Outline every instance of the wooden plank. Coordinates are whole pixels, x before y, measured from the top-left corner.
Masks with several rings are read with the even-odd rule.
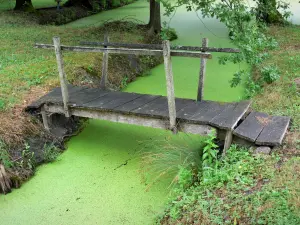
[[[207,60],[203,58],[201,58],[200,63],[200,70],[199,77],[198,88],[197,101],[201,101],[203,100],[204,92],[204,84],[206,69],[206,64]],[[207,48],[208,46],[208,40],[207,38],[203,38],[202,42],[202,46],[203,48]]]
[[[263,129],[266,124],[266,120],[267,122],[269,120],[269,116],[267,114],[259,112],[251,112],[246,118],[233,132],[233,134],[241,138],[245,139],[249,141],[255,142],[257,138]]]
[[[116,111],[123,112],[130,112],[138,108],[140,108],[145,105],[158,98],[162,96],[146,95],[142,95],[141,97],[129,102],[115,108]]]
[[[285,134],[288,128],[290,120],[290,118],[285,116],[273,116],[266,126],[265,126],[255,142],[258,145],[263,145],[274,146],[281,145]]]
[[[176,115],[177,113],[177,112],[181,112],[181,110],[191,104],[194,104],[194,100],[188,99],[177,98],[175,99],[176,109]],[[169,114],[168,108],[160,113],[162,114],[160,115],[166,116],[170,115]],[[177,117],[178,119],[178,116]]]
[[[132,111],[131,112],[137,115],[140,115],[153,117],[168,118],[168,115],[165,115],[164,111],[167,111],[168,109],[167,97],[162,96],[148,103],[143,106],[136,109]]]
[[[103,54],[102,63],[102,75],[100,83],[100,87],[102,88],[106,88],[107,79],[108,67],[108,53],[106,50]],[[107,44],[109,42],[109,38],[107,34],[105,34],[104,38],[104,42]],[[104,45],[104,48],[107,48],[107,45]]]
[[[171,58],[170,51],[170,41],[166,40],[167,41],[163,41],[163,50],[164,64],[166,79],[167,94],[168,104],[168,108],[170,123],[170,129],[175,132],[176,132],[176,108],[175,97],[174,84],[173,75]]]
[[[66,75],[64,70],[64,66],[62,54],[61,50],[60,39],[59,37],[53,37],[53,41],[56,57],[58,68],[59,75],[61,88],[62,95],[65,113],[65,116],[68,117],[70,116],[69,113],[68,105],[69,97],[67,82]]]
[[[225,156],[226,154],[226,152],[230,147],[232,143],[233,135],[232,130],[228,130],[226,133],[225,141],[222,155]]]
[[[44,104],[41,108],[41,111],[42,119],[45,130],[49,131],[50,130],[48,116],[45,109],[45,108]]]
[[[249,101],[243,101],[236,104],[231,105],[231,106],[226,108],[222,113],[214,118],[210,121],[210,124],[222,129],[231,130],[233,130],[237,124],[250,107],[251,102]]]
[[[117,107],[120,107],[125,104],[129,102],[134,101],[142,96],[141,94],[133,93],[122,93],[118,98],[114,99],[111,101],[104,103],[101,107],[104,109],[111,110]]]
[[[163,48],[161,44],[140,44],[120,43],[109,43],[107,46],[107,43],[103,42],[97,42],[81,41],[80,43],[81,45],[96,46],[101,46],[120,47],[130,48],[141,49],[151,49],[162,50]],[[178,45],[174,46],[171,46],[171,50],[181,50],[192,51],[211,52],[218,52],[235,53],[239,53],[240,51],[239,49],[231,48],[222,48],[208,47],[188,46],[183,46]]]
[[[49,93],[43,96],[26,107],[26,111],[39,108],[44,104],[50,103],[57,104],[63,104],[62,96],[60,87],[58,87],[53,89],[49,92]],[[75,93],[84,89],[87,89],[87,87],[75,86],[68,84],[69,95],[71,95]]]
[[[67,46],[61,45],[61,50],[65,51],[84,52],[106,52],[110,54],[125,54],[130,55],[128,54],[137,55],[145,55],[162,56],[164,51],[160,50],[142,49],[135,49],[115,48],[103,48],[93,47],[73,46]],[[202,57],[205,58],[211,59],[212,57],[211,53],[199,52],[180,51],[176,51],[174,50],[170,52],[171,56],[189,57],[200,58]],[[52,49],[54,45],[44,44],[36,44],[35,47],[37,48],[48,49]]]
[[[185,120],[191,122],[205,124],[209,124],[210,121],[215,117],[221,113],[224,109],[230,105],[231,104],[221,104],[216,102],[208,101],[203,101],[199,102],[195,102],[182,109],[178,115],[178,119]]]
[[[81,106],[97,99],[109,94],[112,91],[109,91],[97,88],[93,89],[84,89],[70,96],[69,106]]]
[[[128,95],[132,95],[130,93],[120,92],[109,92],[108,94],[94,100],[86,103],[82,105],[83,109],[85,107],[91,109],[96,109],[94,110],[100,109],[104,109],[103,106],[107,103],[118,99],[124,97]]]
[[[200,111],[206,103],[206,101],[202,102],[193,101],[185,107],[179,110],[178,110],[177,114],[177,118],[183,120],[190,120],[194,115],[198,113],[199,109]]]

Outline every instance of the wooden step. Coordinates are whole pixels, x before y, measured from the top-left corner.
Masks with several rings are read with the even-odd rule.
[[[259,145],[276,146],[282,144],[282,141],[289,125],[290,119],[289,117],[281,116],[270,116],[264,113],[256,112],[251,112],[241,124],[234,130],[233,134],[239,137],[255,143],[255,144]]]

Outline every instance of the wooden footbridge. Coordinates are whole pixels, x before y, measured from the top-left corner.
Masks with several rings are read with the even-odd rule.
[[[281,144],[290,122],[290,118],[282,116],[273,116],[249,110],[250,102],[245,101],[230,103],[224,103],[202,100],[206,60],[212,58],[209,52],[238,52],[238,49],[212,48],[207,47],[207,39],[203,39],[203,47],[195,47],[179,46],[171,49],[169,41],[164,41],[162,45],[146,45],[109,43],[107,37],[104,43],[83,43],[103,46],[105,47],[61,46],[59,38],[55,37],[53,45],[39,44],[34,45],[39,48],[55,49],[61,83],[61,87],[56,88],[27,107],[27,111],[41,113],[44,125],[47,130],[51,129],[49,114],[57,113],[63,114],[67,117],[74,116],[99,119],[110,121],[171,130],[175,133],[179,131],[193,134],[206,135],[216,128],[219,137],[225,139],[224,152],[229,148],[233,140],[241,140],[254,145],[275,146]],[[167,87],[167,97],[163,96],[113,91],[106,89],[108,53],[117,54],[159,55],[164,57]],[[62,51],[103,52],[102,78],[100,88],[77,87],[67,84],[62,57]],[[171,56],[192,57],[201,58],[201,62],[197,100],[179,98],[175,98],[171,60]],[[108,46],[119,47],[110,49]]]

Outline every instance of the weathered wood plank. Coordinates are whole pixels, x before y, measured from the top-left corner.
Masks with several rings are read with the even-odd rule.
[[[55,51],[58,68],[59,75],[61,88],[62,95],[65,113],[65,116],[68,117],[70,116],[69,113],[68,105],[69,97],[67,82],[66,75],[64,69],[64,65],[63,58],[61,50],[60,39],[59,37],[54,37],[53,40],[54,47]]]
[[[233,135],[232,130],[228,130],[226,133],[225,141],[222,155],[225,156],[226,154],[226,152],[230,147],[232,143]]]
[[[177,118],[183,120],[189,120],[203,108],[207,102],[205,101],[201,102],[193,101],[185,107],[177,111]]]
[[[257,145],[263,145],[274,146],[281,145],[285,134],[288,128],[290,122],[290,118],[285,116],[273,116],[266,126],[265,126],[260,134],[257,139],[256,142]]]
[[[100,87],[103,88],[107,87],[106,86],[107,81],[108,65],[108,53],[106,50],[103,54],[102,63],[102,75],[100,83]],[[107,43],[109,42],[109,38],[107,34],[105,34],[104,38],[104,42]],[[104,48],[107,48],[107,45],[104,45]]]
[[[69,106],[81,106],[97,99],[109,94],[111,91],[95,88],[96,89],[84,89],[75,93],[71,95],[70,96]]]
[[[201,58],[200,65],[200,71],[199,75],[198,88],[197,101],[201,101],[203,100],[204,92],[204,84],[206,69],[206,64],[207,60],[203,58]],[[202,42],[202,46],[203,48],[207,48],[208,46],[208,40],[207,38],[203,38]]]
[[[144,106],[145,105],[158,98],[162,96],[146,95],[142,95],[141,97],[129,102],[115,108],[116,111],[123,112],[127,112],[127,113],[132,111],[136,109]]]
[[[250,141],[255,142],[257,138],[263,129],[266,124],[266,120],[267,122],[269,120],[269,116],[267,114],[259,112],[251,112],[246,118],[233,132],[233,134],[239,137]]]
[[[43,125],[45,129],[45,130],[49,131],[50,129],[49,123],[48,116],[45,109],[45,108],[44,104],[41,108],[41,113],[42,117]]]
[[[210,124],[222,129],[233,130],[244,114],[246,113],[250,106],[251,102],[249,101],[243,101],[236,104],[226,108],[224,111],[210,121]]]
[[[86,103],[82,105],[83,108],[96,109],[94,110],[101,109],[105,109],[104,106],[106,104],[110,102],[118,100],[120,98],[125,98],[128,96],[132,96],[132,94],[131,93],[121,92],[109,92],[108,94],[94,100]]]
[[[166,79],[167,94],[168,104],[168,108],[170,124],[170,129],[175,132],[176,132],[176,109],[175,96],[174,85],[173,74],[171,58],[170,51],[170,41],[166,40],[168,41],[163,41],[163,50],[164,64]]]
[[[61,89],[62,88],[58,87],[52,90],[47,94],[43,96],[39,99],[33,102],[25,108],[27,109],[25,110],[35,109],[39,108],[44,104],[50,103],[55,104],[63,104]],[[77,86],[75,86],[68,84],[69,95],[71,95],[84,89],[87,89],[87,87]]]
[[[97,110],[92,110],[77,108],[71,108],[70,110],[72,115],[81,117],[98,119],[115,122],[142,126],[147,127],[158,128],[163,129],[167,129],[169,128],[167,119],[161,118],[146,117],[129,114]],[[195,134],[202,135],[207,135],[215,129],[210,126],[206,125],[197,125],[197,127],[193,124],[182,122],[179,127],[179,131]],[[51,105],[46,108],[47,112],[56,113],[63,113],[63,106]]]
[[[101,108],[105,108],[107,110],[111,110],[117,107],[120,107],[125,104],[129,102],[131,102],[143,96],[141,94],[133,93],[124,93],[119,97],[103,104],[101,107]]]
[[[171,46],[171,50],[180,50],[193,51],[212,52],[218,52],[235,53],[239,53],[240,51],[239,49],[231,48],[222,48],[208,47],[188,46],[181,46],[177,45],[175,46]],[[127,48],[144,49],[151,49],[162,50],[163,48],[161,44],[140,44],[120,43],[109,43],[108,46],[113,47],[123,47]],[[105,46],[108,44],[104,42],[94,42],[82,41],[79,43],[83,45],[94,46]]]
[[[129,54],[136,55],[145,55],[162,56],[164,51],[160,50],[142,49],[135,49],[115,48],[102,48],[94,47],[74,46],[69,46],[61,45],[61,50],[65,51],[84,52],[106,52],[110,54],[124,54],[131,55]],[[213,56],[209,53],[201,52],[178,51],[174,50],[170,52],[171,56],[189,57],[200,58],[204,58],[211,59],[212,57]],[[47,49],[51,49],[55,46],[52,45],[46,44],[35,44],[36,49],[37,48]]]
[[[168,115],[167,115],[163,112],[168,111],[168,105],[167,98],[163,96],[160,97],[148,103],[143,106],[136,109],[132,111],[131,112],[137,115],[147,116],[154,117],[164,118],[168,118]]]
[[[216,102],[208,101],[200,101],[202,102],[197,102],[191,103],[186,107],[181,110],[179,112],[177,117],[182,120],[185,120],[191,122],[205,124],[209,124],[212,119],[221,113],[224,109],[230,105],[231,104],[221,104]]]

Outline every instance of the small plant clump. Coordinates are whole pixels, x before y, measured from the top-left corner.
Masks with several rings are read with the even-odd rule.
[[[44,155],[44,161],[47,162],[51,162],[55,161],[60,154],[61,154],[61,150],[58,148],[52,143],[50,144],[45,144],[44,147],[43,151]]]
[[[158,218],[157,224],[201,224],[205,225],[216,224],[300,224],[299,204],[299,200],[294,199],[299,193],[300,182],[289,172],[294,171],[299,171],[299,158],[291,160],[284,167],[284,172],[274,172],[274,168],[280,160],[280,156],[274,155],[272,157],[258,156],[253,157],[250,153],[248,149],[233,145],[227,152],[226,156],[218,161],[217,166],[211,169],[211,173],[199,173],[199,181],[193,184],[187,189],[177,186],[176,191],[177,197],[172,199],[166,208],[164,214]],[[283,179],[289,178],[289,180]]]

